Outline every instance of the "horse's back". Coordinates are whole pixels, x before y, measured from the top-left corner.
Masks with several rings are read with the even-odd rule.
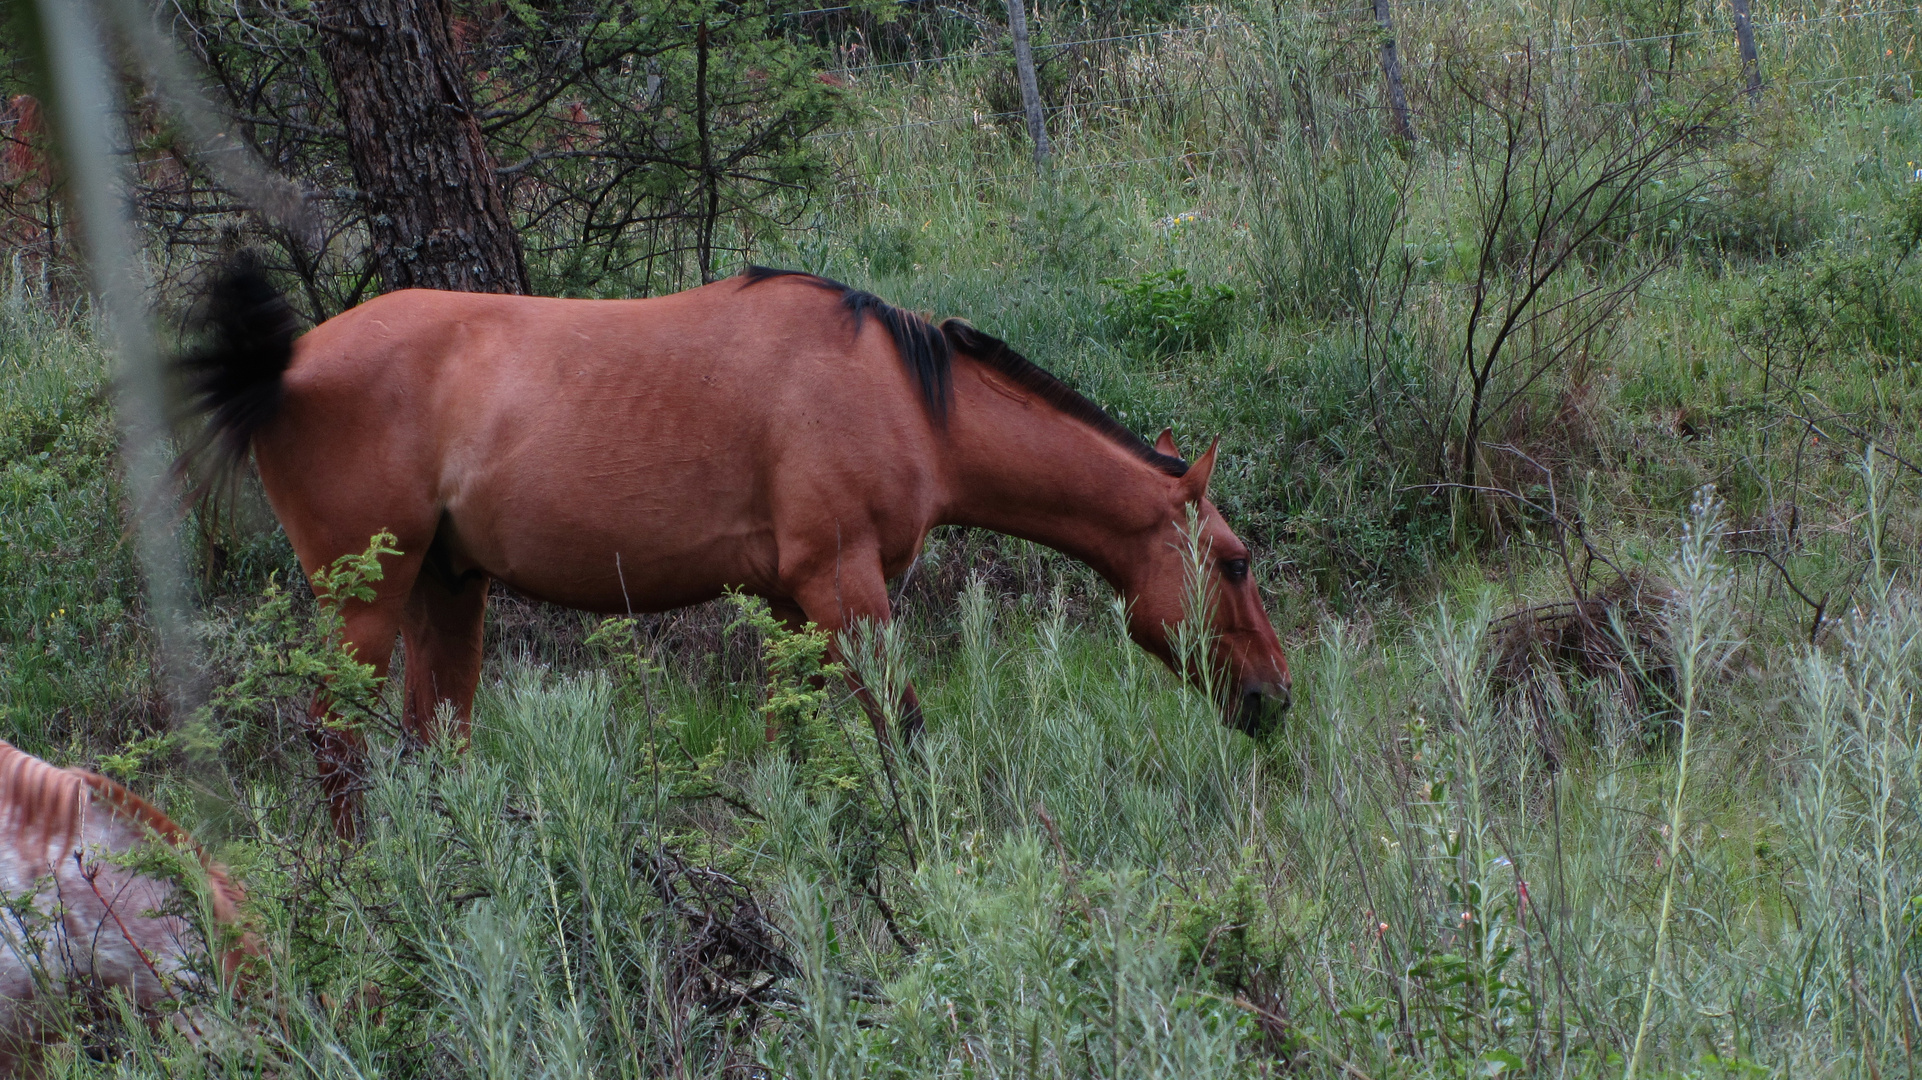
[[[484,403],[492,409],[518,411],[639,391],[690,406],[732,404],[763,413],[789,399],[843,396],[877,405],[886,397],[914,398],[912,384],[888,349],[855,349],[854,321],[833,294],[800,281],[777,280],[752,286],[728,279],[695,289],[646,299],[592,300],[415,290],[388,293],[328,320],[299,339],[285,383],[289,401],[349,396],[355,408],[404,401],[410,405]],[[835,395],[831,383],[849,384],[847,394]]]

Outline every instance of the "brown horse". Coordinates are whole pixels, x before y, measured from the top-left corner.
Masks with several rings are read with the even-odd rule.
[[[463,738],[481,668],[483,614],[491,578],[544,601],[597,612],[659,611],[707,601],[734,587],[764,597],[783,620],[839,631],[860,620],[889,619],[888,580],[909,568],[935,525],[979,526],[1044,544],[1090,564],[1128,600],[1132,638],[1171,664],[1170,626],[1181,622],[1189,587],[1183,525],[1195,506],[1214,580],[1211,622],[1225,720],[1252,732],[1289,701],[1288,667],[1249,571],[1249,553],[1206,498],[1216,448],[1186,464],[1166,431],[1153,447],[1003,343],[955,319],[939,325],[819,276],[763,269],[678,294],[642,300],[589,301],[412,290],[383,295],[299,335],[282,297],[244,260],[216,279],[204,315],[211,343],[182,363],[227,463],[253,453],[267,496],[309,574],[389,529],[398,540],[375,601],[346,609],[346,636],[360,659],[385,673],[397,632],[405,642],[405,726],[429,739],[439,704],[448,703]],[[323,777],[339,796],[361,757],[352,734],[315,726]],[[902,713],[911,738],[920,718],[910,690]]]

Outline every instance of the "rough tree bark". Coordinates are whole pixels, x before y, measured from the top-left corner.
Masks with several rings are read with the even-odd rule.
[[[452,39],[449,12],[443,0],[327,0],[317,6],[322,56],[337,87],[353,170],[363,195],[373,246],[373,267],[386,290],[419,287],[478,292],[525,293],[530,289],[524,255],[478,122],[472,111]]]

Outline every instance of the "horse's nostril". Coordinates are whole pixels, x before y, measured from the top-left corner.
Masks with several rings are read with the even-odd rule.
[[[1226,721],[1248,735],[1258,735],[1269,729],[1289,707],[1292,698],[1286,685],[1259,684],[1246,687],[1236,701],[1234,715]]]
[[[1235,725],[1246,734],[1257,735],[1266,727],[1267,713],[1267,696],[1259,689],[1247,689],[1242,695]]]

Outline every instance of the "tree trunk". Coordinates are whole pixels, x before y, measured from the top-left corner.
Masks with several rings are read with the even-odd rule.
[[[1046,132],[1044,112],[1039,92],[1030,45],[1024,0],[1008,0],[1008,12],[1019,84],[1028,127],[1034,144],[1034,159],[1037,167],[1045,166],[1051,154],[1051,146]]]
[[[530,291],[525,259],[478,122],[471,109],[452,40],[448,10],[440,0],[328,0],[317,6],[321,55],[337,87],[353,170],[362,191],[373,245],[374,266],[386,290],[419,287],[478,292],[523,293]]]
[[[697,65],[695,117],[701,168],[701,205],[697,250],[698,267],[702,284],[713,282],[713,242],[720,211],[720,196],[717,172],[714,161],[710,128],[708,82],[709,62],[709,40],[707,23],[701,22],[697,35]]]

